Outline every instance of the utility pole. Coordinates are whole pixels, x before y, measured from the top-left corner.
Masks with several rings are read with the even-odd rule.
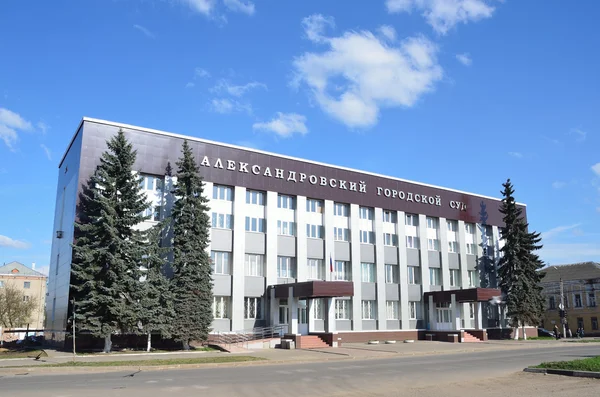
[[[562,275],[560,275],[560,289],[561,307],[561,311],[562,317],[561,315],[561,320],[563,331],[563,337],[567,339],[566,328],[566,316],[564,301],[564,291]]]

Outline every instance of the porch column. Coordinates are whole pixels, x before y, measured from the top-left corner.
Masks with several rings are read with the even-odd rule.
[[[294,288],[289,286],[289,292],[288,305],[290,311],[289,316],[289,321],[288,319],[289,324],[288,329],[289,334],[295,335],[298,334],[298,298],[294,297],[293,292]]]
[[[270,326],[274,326],[279,324],[279,314],[278,301],[275,297],[275,288],[270,288],[269,295],[269,304],[270,308],[269,312],[270,316]]]
[[[460,305],[458,304],[457,303],[455,294],[451,294],[451,318],[452,322],[453,330],[460,330],[461,328],[461,314]]]
[[[326,311],[325,315],[326,319],[326,333],[336,333],[336,329],[335,308],[335,298],[326,298]]]
[[[474,302],[474,307],[475,305],[474,312],[474,318],[475,316],[474,323],[475,329],[479,330],[483,329],[482,322],[482,307],[481,302]]]
[[[433,301],[433,296],[429,294],[428,300],[429,298],[429,318],[430,330],[437,330],[437,325],[436,308]]]
[[[307,312],[308,328],[308,333],[315,332],[314,321],[314,299],[310,298],[307,298]]]

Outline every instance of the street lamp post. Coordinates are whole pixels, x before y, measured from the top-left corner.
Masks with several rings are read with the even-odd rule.
[[[560,300],[559,313],[562,326],[563,330],[563,335],[566,339],[567,336],[566,329],[566,317],[564,297],[564,288],[562,274],[560,270],[559,270],[557,266],[554,266],[554,269],[559,273],[560,295]]]

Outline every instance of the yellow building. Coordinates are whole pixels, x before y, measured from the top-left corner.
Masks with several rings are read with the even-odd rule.
[[[579,263],[567,265],[549,266],[542,271],[546,274],[541,283],[547,306],[542,326],[550,331],[556,323],[562,334],[562,327],[559,314],[561,301],[561,281],[562,279],[564,308],[566,312],[566,321],[574,337],[577,328],[583,328],[586,336],[596,336],[600,335],[599,325],[600,309],[597,304],[598,292],[600,288],[600,263],[592,262]]]
[[[32,315],[29,323],[21,325],[17,330],[43,330],[44,322],[44,312],[46,292],[47,276],[32,269],[18,262],[12,262],[0,267],[0,288],[10,284],[17,286],[23,292],[24,300],[35,299],[37,303],[37,308]],[[24,332],[15,334],[5,334],[3,339],[8,340],[24,337]]]

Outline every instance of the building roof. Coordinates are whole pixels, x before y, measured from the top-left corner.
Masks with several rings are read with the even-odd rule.
[[[562,276],[563,281],[567,281],[596,279],[600,278],[600,262],[589,262],[552,266],[540,270],[546,274],[542,280],[542,283],[559,282]]]
[[[47,277],[47,276],[30,268],[19,262],[13,261],[0,267],[0,275],[21,276]]]
[[[184,135],[122,123],[87,117],[83,117],[80,122],[70,142],[59,163],[60,168],[81,128],[85,122],[94,123],[135,130],[148,133],[206,143],[214,145],[226,147],[264,154],[271,156],[309,163],[369,175],[413,184],[458,193],[464,194],[496,201],[502,201],[497,197],[492,197],[449,188],[395,177],[346,167],[294,157],[235,145],[203,139],[197,137]],[[517,201],[517,204],[526,207],[526,204]]]

